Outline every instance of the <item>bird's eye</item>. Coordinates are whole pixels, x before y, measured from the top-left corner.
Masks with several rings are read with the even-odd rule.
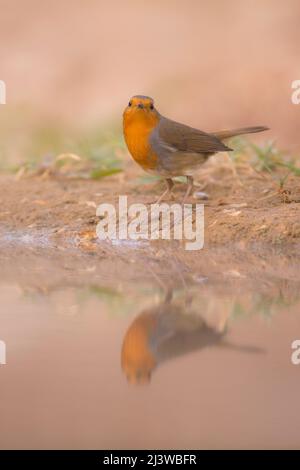
[[[150,104],[150,109],[153,110],[154,109],[154,105],[152,104]]]
[[[129,100],[128,106],[130,107],[132,104],[131,100],[130,102]]]

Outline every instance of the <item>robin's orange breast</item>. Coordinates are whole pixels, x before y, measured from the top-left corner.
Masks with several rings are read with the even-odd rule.
[[[156,365],[156,360],[153,353],[150,348],[150,339],[157,325],[157,316],[148,313],[144,313],[137,317],[131,325],[126,334],[123,343],[121,355],[122,368],[126,374],[129,381],[135,383],[139,381],[149,380],[152,371]]]
[[[152,149],[149,141],[151,133],[152,133],[158,122],[158,118],[145,119],[141,113],[137,114],[138,115],[128,117],[124,115],[124,135],[127,146],[134,160],[146,171],[154,171],[157,169],[158,161],[158,157]]]

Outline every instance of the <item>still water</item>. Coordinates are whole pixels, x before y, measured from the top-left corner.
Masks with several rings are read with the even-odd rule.
[[[150,449],[171,448],[300,448],[300,365],[293,365],[291,343],[300,337],[300,283],[299,260],[293,255],[282,253],[263,254],[211,251],[194,254],[187,258],[173,252],[166,259],[159,249],[153,252],[121,247],[112,252],[82,252],[69,248],[49,247],[43,239],[13,238],[1,240],[0,259],[0,339],[6,343],[6,365],[0,365],[0,448],[99,448],[146,448]]]

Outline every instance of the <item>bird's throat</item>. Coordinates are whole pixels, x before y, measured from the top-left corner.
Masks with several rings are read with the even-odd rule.
[[[150,135],[155,127],[156,127],[160,118],[156,115],[148,115],[145,113],[140,113],[132,113],[124,114],[123,127],[125,140],[130,153],[136,162],[143,167],[143,169],[147,171],[156,169],[157,164],[157,157],[154,152],[153,152],[149,141]]]

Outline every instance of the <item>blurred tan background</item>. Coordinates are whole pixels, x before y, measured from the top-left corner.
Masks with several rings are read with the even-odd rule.
[[[161,113],[204,130],[260,124],[269,125],[272,129],[268,136],[276,139],[278,145],[292,151],[300,148],[299,126],[300,107],[291,103],[291,82],[300,78],[299,62],[300,44],[300,0],[233,0],[195,1],[156,0],[150,1],[122,0],[66,0],[42,2],[35,0],[0,0],[0,79],[5,81],[7,86],[7,106],[0,106],[0,119],[16,110],[29,110],[39,119],[83,128],[113,121],[121,124],[121,114],[131,95],[141,93],[153,96]],[[13,124],[18,131],[18,112]]]

